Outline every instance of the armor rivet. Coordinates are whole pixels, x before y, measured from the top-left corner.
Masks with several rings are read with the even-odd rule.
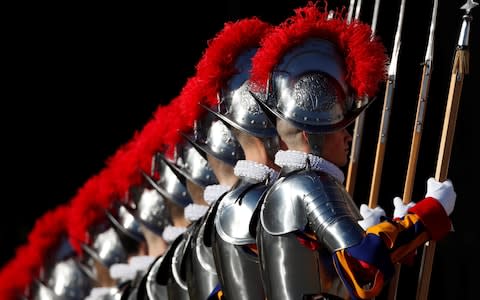
[[[305,122],[306,121],[308,120],[308,117],[305,117],[303,118]]]
[[[186,192],[182,192],[182,196],[186,196]]]
[[[250,122],[251,124],[255,124],[255,120],[251,120]]]
[[[210,179],[210,175],[206,175],[206,179]]]
[[[266,121],[264,121],[263,120],[262,125],[266,125]]]

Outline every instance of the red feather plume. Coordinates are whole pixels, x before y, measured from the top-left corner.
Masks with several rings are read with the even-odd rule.
[[[14,258],[5,265],[0,272],[0,299],[15,299],[19,298],[38,276],[42,267],[49,256],[51,256],[62,239],[67,236],[67,232],[66,228],[69,206],[63,205],[53,210],[46,213],[36,221],[33,229],[28,236],[28,243],[18,248]]]
[[[213,106],[217,104],[217,94],[220,90],[236,72],[235,65],[236,60],[243,52],[253,48],[258,48],[263,37],[272,26],[267,23],[262,21],[254,17],[234,22],[229,22],[225,23],[224,28],[212,39],[208,42],[208,46],[196,67],[197,71],[197,76],[204,87],[204,91],[206,95],[206,101],[208,105]]]

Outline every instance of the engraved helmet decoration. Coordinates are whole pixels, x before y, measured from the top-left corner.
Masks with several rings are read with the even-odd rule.
[[[329,17],[328,12],[320,10],[311,2],[306,6],[295,10],[296,15],[277,27],[263,41],[262,46],[252,58],[251,87],[255,95],[260,94],[256,99],[259,104],[273,116],[289,121],[296,127],[309,133],[324,133],[339,130],[349,125],[373,101],[362,101],[367,97],[373,97],[386,74],[385,63],[387,59],[384,46],[371,35],[371,28],[366,24],[358,22],[347,23],[343,18]]]

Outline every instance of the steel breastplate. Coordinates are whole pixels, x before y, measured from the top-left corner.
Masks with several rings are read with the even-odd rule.
[[[214,256],[223,292],[226,299],[233,300],[261,300],[265,299],[261,276],[258,256],[247,249],[245,245],[237,245],[229,243],[216,234],[213,245]]]
[[[183,256],[185,250],[186,236],[187,232],[177,237],[170,245],[164,255],[155,263],[156,267],[158,262],[158,269],[156,273],[150,273],[157,285],[166,287],[168,299],[173,300],[175,299],[186,300],[190,299],[186,285],[184,281],[181,277],[181,259]]]
[[[167,299],[167,287],[164,285],[160,285],[156,280],[157,274],[161,269],[162,260],[166,256],[159,256],[152,264],[147,272],[143,277],[138,287],[137,300],[144,299]]]
[[[263,230],[272,235],[282,235],[287,233],[309,229],[317,236],[319,242],[332,252],[358,243],[363,237],[363,229],[358,225],[357,220],[361,219],[358,209],[349,195],[341,184],[328,174],[309,170],[303,170],[288,174],[284,177],[276,181],[266,194],[264,202],[261,208],[260,217]]]
[[[262,196],[267,188],[267,186],[263,183],[252,184],[252,183],[242,180],[238,186],[224,196],[219,206],[215,219],[215,224],[217,233],[225,242],[236,245],[243,245],[255,243],[255,238],[250,234],[249,227],[252,216],[259,200]]]
[[[348,292],[337,275],[333,266],[330,252],[323,248],[312,250],[304,246],[299,242],[295,233],[288,233],[280,235],[271,235],[261,227],[257,236],[260,256],[262,275],[264,279],[266,299],[278,299],[287,300],[306,299],[303,297],[324,295],[325,299],[329,299],[326,295],[332,295],[343,299],[348,298]]]
[[[189,258],[186,262],[187,280],[188,291],[191,299],[207,299],[218,283],[217,271],[216,270],[211,247],[206,246],[204,242],[205,226],[206,217],[199,219],[195,224],[196,229],[192,231],[192,234],[188,248],[189,254]]]

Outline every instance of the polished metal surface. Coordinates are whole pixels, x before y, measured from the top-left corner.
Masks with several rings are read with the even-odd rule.
[[[89,294],[93,284],[92,280],[83,272],[75,258],[70,258],[66,260],[58,262],[55,266],[50,277],[47,282],[47,286],[61,299],[69,300],[80,299],[84,299]]]
[[[332,295],[340,297],[347,297],[348,293],[337,276],[333,265],[331,256],[333,252],[359,243],[364,238],[364,232],[357,222],[361,217],[358,209],[345,189],[334,177],[320,171],[303,170],[285,175],[274,183],[265,196],[260,215],[261,224],[257,233],[257,245],[259,249],[262,274],[268,299],[302,299],[307,296],[320,295]],[[315,240],[304,233],[310,232],[315,235]]]
[[[190,258],[186,263],[187,283],[189,294],[191,299],[207,299],[208,297],[218,284],[218,278],[213,257],[212,248],[205,245],[204,241],[205,223],[206,218],[202,218],[193,225],[196,227],[192,232],[192,236],[188,248]]]
[[[184,284],[179,285],[173,275],[173,271],[176,267],[174,263],[174,256],[178,255],[178,251],[184,251],[178,247],[185,248],[185,234],[182,234],[169,245],[165,254],[154,262],[155,271],[149,272],[148,276],[149,280],[153,280],[152,285],[158,285],[160,289],[166,289],[169,300],[179,299],[181,300],[185,299],[185,300],[189,299],[188,291]],[[153,300],[157,298],[149,298]],[[154,292],[154,289],[149,292]],[[148,296],[148,289],[147,294]]]
[[[136,218],[143,224],[148,228],[159,235],[161,235],[166,226],[169,224],[169,213],[165,202],[165,198],[156,190],[151,190],[145,188],[141,195],[137,204],[134,213]]]
[[[256,102],[249,90],[249,84],[248,79],[251,66],[251,60],[257,49],[251,49],[238,57],[235,63],[236,74],[231,77],[225,87],[221,89],[219,103],[218,111],[208,109],[215,115],[229,125],[235,128],[257,137],[272,137],[277,135],[275,126],[259,106]]]
[[[233,166],[234,166],[237,161],[244,158],[244,154],[240,145],[232,133],[221,120],[209,118],[207,113],[207,115],[203,121],[199,122],[194,133],[194,137],[184,135],[188,142],[192,144],[200,153],[206,157],[207,154],[211,155],[216,158]]]
[[[221,283],[222,289],[226,299],[233,300],[261,300],[265,299],[265,294],[263,288],[260,270],[259,259],[257,255],[246,248],[246,245],[237,245],[227,242],[217,234],[213,243],[213,251],[219,279]],[[280,298],[271,298],[274,299],[282,299]]]
[[[136,241],[139,242],[145,241],[145,239],[142,232],[141,232],[139,223],[137,222],[134,216],[125,206],[120,204],[117,209],[117,214],[115,217],[111,212],[107,211],[107,216],[113,226],[119,231]]]
[[[319,133],[335,131],[348,126],[370,103],[357,107],[354,103],[352,95],[345,80],[346,72],[343,59],[333,44],[329,41],[318,39],[308,39],[302,44],[290,50],[276,67],[273,72],[266,101],[256,100],[266,110],[278,117],[289,121],[296,127],[309,133]]]
[[[313,296],[326,295],[324,294],[333,295],[345,299],[349,299],[349,295],[347,290],[337,275],[332,262],[331,253],[324,248],[312,250],[302,245],[298,240],[298,236],[293,232],[280,235],[272,235],[260,228],[257,237],[260,256],[260,261],[266,297],[266,299],[280,299],[284,300],[313,299]]]
[[[316,234],[319,242],[332,252],[358,243],[364,237],[363,229],[356,222],[361,219],[358,209],[342,185],[332,177],[324,173],[305,170],[289,176],[284,177],[276,181],[268,192],[262,207],[260,217],[263,229],[270,234],[277,235],[303,230],[308,226]]]
[[[255,185],[244,180],[241,180],[235,188],[224,196],[218,208],[215,218],[215,227],[218,234],[225,242],[237,245],[255,244],[255,238],[250,235],[249,228],[249,224],[255,209],[260,198],[267,188],[267,186],[263,184],[259,184]]]
[[[151,185],[163,196],[168,200],[175,202],[178,205],[182,207],[186,207],[187,205],[193,203],[187,191],[185,184],[185,179],[182,174],[176,171],[174,167],[172,162],[162,155],[159,155],[159,159],[155,160],[156,164],[155,168],[160,176],[159,180],[157,181],[148,175],[143,173],[144,176]]]
[[[189,143],[185,143],[187,144],[182,145],[180,152],[176,159],[174,167],[187,178],[194,183],[202,187],[205,187],[209,185],[217,184],[218,182],[213,171],[209,165],[207,161],[198,151],[195,147]]]
[[[92,246],[82,244],[83,250],[90,256],[108,268],[114,264],[122,262],[126,262],[127,258],[127,254],[120,240],[118,235],[112,226],[106,230],[96,235],[93,242]]]
[[[145,286],[146,294],[148,299],[167,299],[167,286],[158,284],[156,280],[157,272],[159,272],[162,261],[162,257],[157,258],[148,271],[146,275]]]
[[[27,298],[26,296],[25,299],[40,300],[60,300],[60,297],[54,293],[54,291],[41,282],[39,281],[35,281],[32,286],[32,296]]]
[[[187,237],[188,233],[184,234],[182,239],[174,251],[171,262],[171,272],[172,276],[168,279],[167,290],[168,296],[170,300],[185,299],[190,299],[189,294],[188,288],[186,283],[186,279],[182,273],[182,265],[187,246],[189,241]]]

